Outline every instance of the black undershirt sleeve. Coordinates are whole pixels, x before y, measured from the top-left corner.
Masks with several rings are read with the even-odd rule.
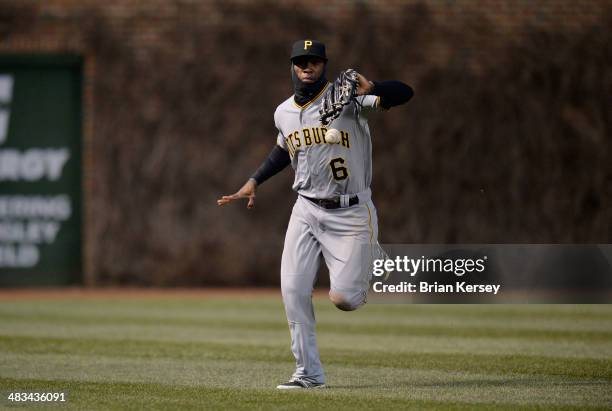
[[[373,81],[374,87],[370,94],[380,96],[380,103],[382,108],[386,109],[406,103],[413,97],[414,93],[413,89],[409,86],[402,82],[393,80],[389,80],[387,81]]]
[[[276,144],[275,146],[269,154],[267,158],[251,177],[256,181],[257,185],[261,185],[265,181],[276,174],[281,171],[291,163],[291,160],[288,152]]]

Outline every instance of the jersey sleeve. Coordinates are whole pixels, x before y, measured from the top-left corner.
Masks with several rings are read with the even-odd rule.
[[[281,133],[279,129],[276,140],[276,144],[285,150],[288,151],[287,148],[284,136],[283,137],[282,131]]]
[[[373,112],[382,110],[382,107],[380,105],[380,97],[373,95],[363,95],[365,96],[360,96],[356,98],[361,115],[362,114],[367,116],[369,114]]]
[[[285,137],[280,129],[277,118],[277,115],[278,111],[275,111],[274,116],[274,120],[275,126],[278,132],[276,140],[276,144],[286,151],[288,151],[287,145],[285,139]]]

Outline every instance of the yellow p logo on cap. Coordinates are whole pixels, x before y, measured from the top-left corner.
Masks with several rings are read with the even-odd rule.
[[[312,46],[312,41],[308,40],[305,40],[304,43],[304,50],[307,50],[308,48],[308,47]]]

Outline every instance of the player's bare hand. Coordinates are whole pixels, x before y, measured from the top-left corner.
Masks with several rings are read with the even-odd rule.
[[[255,201],[255,194],[257,186],[256,182],[252,179],[250,179],[235,193],[230,195],[226,195],[217,200],[217,205],[222,206],[236,200],[243,199],[248,199],[247,208],[253,208]]]
[[[373,83],[369,81],[366,77],[359,73],[357,73],[357,75],[359,83],[356,92],[357,95],[368,95],[372,91],[374,87]]]

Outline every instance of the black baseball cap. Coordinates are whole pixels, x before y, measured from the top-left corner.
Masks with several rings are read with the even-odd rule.
[[[291,55],[290,60],[293,60],[295,58],[304,56],[317,57],[327,61],[325,45],[317,40],[305,39],[303,40],[299,40],[294,43],[292,47]]]

